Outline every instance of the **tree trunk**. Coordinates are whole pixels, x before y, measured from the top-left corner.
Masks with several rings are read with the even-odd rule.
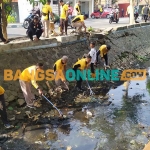
[[[7,40],[7,16],[6,15],[4,6],[4,2],[2,2],[2,29],[4,38]]]
[[[134,16],[134,0],[130,0],[130,25],[131,25],[135,23]]]

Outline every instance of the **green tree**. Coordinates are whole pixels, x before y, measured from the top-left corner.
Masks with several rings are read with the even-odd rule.
[[[35,0],[26,0],[30,2],[30,4],[35,5],[33,4],[37,1]],[[45,5],[47,0],[39,0],[39,2],[43,4],[44,5]]]

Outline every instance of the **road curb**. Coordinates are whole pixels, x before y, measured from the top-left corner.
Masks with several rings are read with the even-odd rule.
[[[23,26],[23,24],[17,25],[10,25],[8,24],[7,28],[22,28]]]

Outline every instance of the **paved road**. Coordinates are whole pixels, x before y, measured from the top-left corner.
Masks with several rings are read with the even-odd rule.
[[[120,18],[119,23],[117,24],[115,23],[109,24],[109,20],[107,19],[89,19],[85,21],[86,26],[88,27],[92,26],[91,27],[95,28],[99,28],[103,29],[105,28],[119,26],[128,25],[129,23],[129,18]],[[16,37],[25,36],[26,34],[26,29],[23,28],[23,27],[20,27],[16,28],[8,28],[8,36],[9,38]],[[58,28],[56,25],[56,29]]]

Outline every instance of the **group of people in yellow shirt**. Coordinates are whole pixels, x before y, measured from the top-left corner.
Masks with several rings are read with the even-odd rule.
[[[42,11],[42,23],[44,27],[44,29],[43,36],[47,38],[49,37],[49,32],[53,33],[52,32],[50,28],[50,18],[52,18],[52,22],[54,20],[53,11],[51,5],[50,7],[51,1],[52,0],[47,0],[47,3],[43,6]],[[68,14],[69,8],[68,8],[70,4],[68,1],[66,4],[62,1],[64,0],[60,0],[59,3],[61,7],[60,22],[60,35],[63,35],[65,33],[66,36],[67,34],[68,20],[69,12]],[[85,30],[86,32],[86,27],[84,23],[84,19],[85,21],[88,17],[88,15],[81,15],[80,6],[79,8],[80,2],[81,1],[78,1],[75,6],[74,9],[74,13],[75,17],[72,21],[72,26],[77,29],[77,31],[81,32],[81,30],[82,26]]]
[[[43,93],[42,89],[38,85],[36,80],[37,74],[38,71],[43,70],[43,64],[41,63],[36,63],[38,64],[29,67],[23,70],[19,78],[19,80],[20,86],[24,96],[26,102],[28,107],[30,108],[34,108],[34,104],[36,100],[35,96],[34,95],[31,90],[31,83],[34,87],[34,88],[38,90],[39,94],[40,95],[44,94]],[[72,68],[75,72],[76,74],[78,69],[82,71],[86,69],[91,65],[92,78],[93,76],[94,78],[93,74],[95,74],[93,71],[93,61],[95,65],[98,63],[98,56],[100,55],[101,58],[103,62],[107,65],[108,65],[108,59],[107,54],[111,48],[109,45],[102,45],[96,53],[95,52],[95,43],[93,42],[90,43],[91,50],[86,56],[78,60],[74,64]],[[70,59],[66,56],[63,56],[63,57],[55,62],[53,67],[55,80],[56,88],[61,86],[61,88],[65,90],[69,90],[69,85],[67,81],[66,82],[65,74],[67,66],[68,59]],[[8,123],[6,110],[4,96],[4,90],[0,85],[0,112],[1,118],[6,128],[7,128],[14,127]],[[82,87],[82,78],[80,77],[79,79],[75,79],[77,80],[76,87],[77,91],[81,91],[85,90]],[[65,75],[63,76],[59,75],[59,73],[63,73]]]

